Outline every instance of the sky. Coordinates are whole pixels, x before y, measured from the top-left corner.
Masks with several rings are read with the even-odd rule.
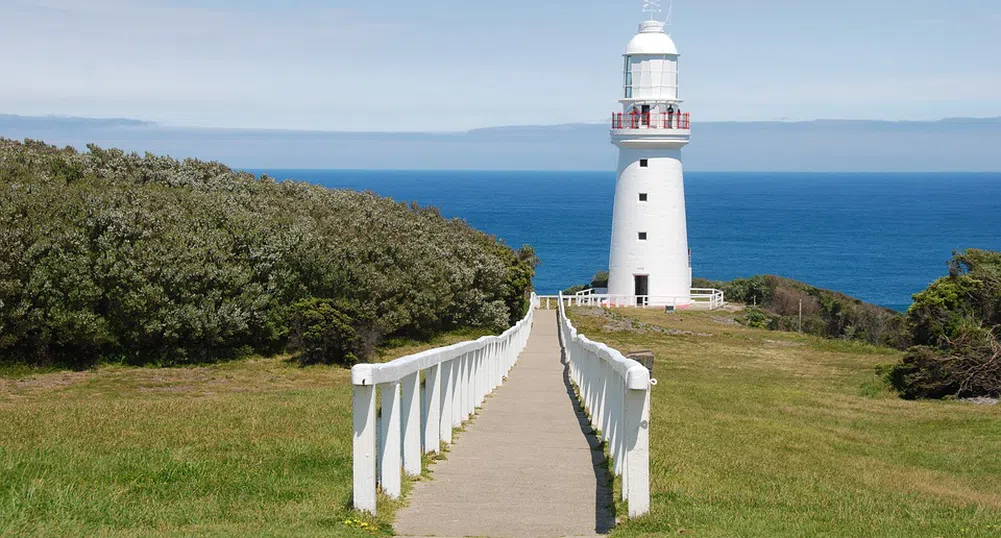
[[[197,0],[0,0],[0,114],[141,118],[169,125],[338,131],[453,131],[499,125],[541,125],[603,121],[618,105],[623,50],[642,19],[641,0],[604,0],[587,2],[523,0],[481,1]],[[927,120],[951,117],[1001,117],[1001,3],[997,0],[848,0],[821,2],[794,0],[675,0],[671,30],[682,54],[682,95],[694,121],[841,119]]]

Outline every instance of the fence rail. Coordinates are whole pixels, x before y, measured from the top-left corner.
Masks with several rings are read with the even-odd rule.
[[[696,288],[691,290],[691,295],[693,302],[700,303],[708,303],[711,311],[725,306],[725,296],[723,291],[715,289],[708,289]]]
[[[551,309],[561,303],[565,306],[629,307],[672,306],[678,307],[682,306],[687,307],[693,305],[701,306],[706,305],[711,311],[722,307],[726,304],[723,291],[712,289],[691,289],[690,302],[685,298],[673,296],[625,295],[595,294],[592,290],[585,290],[570,296],[558,295],[538,296],[542,308]]]
[[[645,113],[634,112],[630,113],[612,113],[612,129],[618,130],[627,129],[665,129],[690,130],[691,126],[690,118],[690,114],[686,112],[677,114],[665,112],[661,113]]]
[[[535,310],[540,304],[533,292],[529,309],[524,318],[503,334],[427,351],[382,364],[361,364],[353,367],[351,373],[353,388],[353,488],[355,509],[376,513],[377,485],[392,499],[401,495],[402,472],[418,477],[422,470],[422,454],[439,451],[440,443],[452,444],[452,428],[461,426],[492,391],[501,384],[527,343]],[[381,419],[377,419],[377,387],[381,401]]]
[[[634,517],[648,513],[650,503],[649,468],[650,389],[656,382],[645,367],[633,360],[625,358],[620,352],[603,344],[594,342],[579,334],[565,314],[564,297],[561,293],[558,298],[560,340],[569,364],[571,378],[577,386],[581,403],[588,413],[591,425],[599,431],[611,454],[615,476],[622,476],[622,499],[628,502],[628,516]]]

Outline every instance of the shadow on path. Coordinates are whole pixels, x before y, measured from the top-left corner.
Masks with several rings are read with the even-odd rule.
[[[608,469],[608,462],[602,450],[602,442],[597,436],[587,417],[586,412],[578,400],[569,373],[569,365],[564,352],[561,349],[561,361],[564,366],[563,375],[563,380],[570,403],[578,420],[581,432],[591,449],[592,466],[595,477],[595,533],[600,534],[607,534],[612,530],[615,524],[615,509],[613,485],[613,481]]]

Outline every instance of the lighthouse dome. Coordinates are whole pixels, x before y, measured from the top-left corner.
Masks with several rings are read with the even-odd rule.
[[[678,50],[673,40],[664,30],[665,26],[664,23],[657,21],[648,21],[640,24],[639,33],[627,44],[626,55],[679,55]]]

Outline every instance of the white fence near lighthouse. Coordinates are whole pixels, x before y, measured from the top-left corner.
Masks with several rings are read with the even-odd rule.
[[[539,296],[540,305],[546,309],[555,308],[558,302],[562,301],[566,306],[591,306],[607,308],[620,307],[637,307],[644,308],[652,306],[673,306],[706,310],[716,310],[726,305],[724,292],[716,289],[705,289],[697,288],[691,290],[690,297],[686,298],[670,296],[632,295],[615,295],[594,293],[594,290],[584,290],[573,295],[557,295]]]
[[[500,336],[483,337],[478,340],[430,350],[382,364],[360,364],[353,367],[351,373],[353,388],[353,496],[355,509],[376,513],[377,485],[392,499],[401,495],[402,471],[412,476],[421,475],[423,454],[437,452],[441,442],[451,445],[453,428],[461,426],[492,391],[501,384],[527,343],[538,299],[533,293],[528,312],[524,318]],[[377,388],[381,399],[381,420],[377,420]]]
[[[628,502],[628,516],[634,517],[648,513],[650,504],[649,465],[650,423],[650,389],[657,381],[651,379],[649,370],[638,362],[625,357],[618,351],[603,344],[594,342],[579,334],[565,314],[565,298],[561,293],[558,297],[560,338],[570,370],[571,378],[578,388],[581,404],[589,414],[591,426],[599,431],[612,457],[614,474],[622,477],[622,496]]]

